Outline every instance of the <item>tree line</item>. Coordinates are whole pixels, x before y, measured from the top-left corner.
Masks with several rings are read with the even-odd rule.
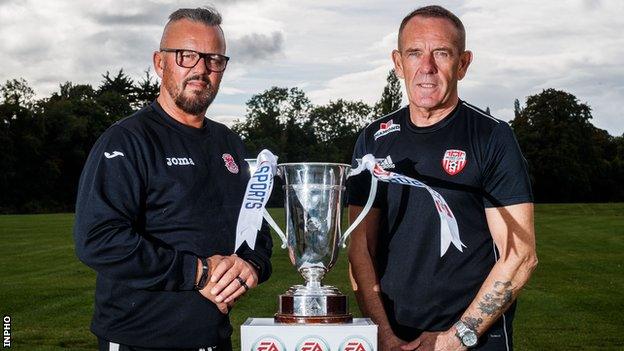
[[[100,134],[114,122],[134,112],[154,100],[159,90],[159,82],[147,71],[142,79],[135,81],[121,70],[114,74],[106,72],[97,88],[87,84],[64,83],[48,97],[35,99],[35,93],[24,79],[11,79],[0,86],[0,213],[20,213],[73,211],[79,176],[89,151]],[[528,97],[523,108],[517,99],[514,106],[515,115],[511,123],[529,165],[536,200],[551,202],[597,201],[624,201],[624,136],[614,137],[591,124],[591,108],[569,93],[548,89]],[[361,129],[373,120],[399,108],[401,104],[401,84],[391,70],[379,101],[371,106],[361,101],[333,100],[324,105],[314,105],[300,88],[273,87],[253,96],[247,101],[245,118],[231,127],[244,139],[251,156],[266,147],[279,156],[280,162],[319,161],[349,163],[355,142]]]

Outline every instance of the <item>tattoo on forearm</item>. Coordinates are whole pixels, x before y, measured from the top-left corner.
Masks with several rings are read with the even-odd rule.
[[[494,284],[494,289],[490,292],[485,294],[484,298],[479,303],[479,308],[481,312],[485,314],[490,316],[494,315],[507,306],[512,302],[513,296],[511,285],[512,285],[511,281],[507,281],[503,282],[497,280]]]
[[[464,323],[471,329],[475,331],[477,331],[479,326],[482,324],[483,320],[482,318],[476,318],[468,316],[464,318]]]

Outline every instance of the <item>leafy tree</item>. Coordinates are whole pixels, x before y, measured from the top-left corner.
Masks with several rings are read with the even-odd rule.
[[[79,176],[88,152],[96,139],[114,120],[97,101],[98,95],[90,85],[76,85],[69,82],[59,85],[59,89],[48,98],[35,101],[31,99],[7,99],[0,106],[0,114],[4,116],[0,133],[0,163],[2,167],[0,190],[3,194],[0,204],[0,212],[15,212],[72,211]],[[23,85],[2,86],[7,96],[30,96],[20,93],[33,91]],[[12,104],[16,101],[28,104],[29,108]],[[18,89],[18,93],[11,90]]]
[[[592,200],[601,201],[624,201],[624,187],[622,187],[622,181],[624,178],[624,135],[619,137],[614,137],[608,134],[605,130],[595,129],[592,141],[595,147],[599,150],[600,156],[598,160],[596,160],[597,168],[591,179],[592,185]]]
[[[368,105],[362,102],[351,102],[340,99],[323,106],[318,106],[312,109],[310,116],[315,135],[319,143],[311,146],[315,149],[314,154],[317,161],[324,161],[350,163],[352,153],[358,134],[370,119],[372,108]]]
[[[597,173],[602,155],[595,142],[602,137],[590,122],[591,110],[589,106],[579,102],[574,95],[553,89],[548,89],[527,98],[526,106],[511,123],[524,154],[529,164],[535,196],[538,201],[588,201],[596,198],[592,188],[595,184],[592,180]]]
[[[9,80],[4,84],[0,86],[2,101],[0,108],[0,190],[1,197],[0,208],[4,212],[8,209],[13,208],[15,203],[19,202],[22,195],[20,185],[24,182],[23,171],[31,172],[26,165],[30,162],[34,162],[35,166],[40,161],[37,157],[37,152],[41,149],[42,143],[38,136],[42,133],[42,125],[33,117],[34,91],[23,78]]]
[[[244,139],[248,149],[254,155],[264,148],[268,148],[280,158],[280,162],[292,162],[309,160],[309,145],[315,144],[315,138],[310,123],[309,115],[312,105],[303,91],[297,88],[285,88],[273,87],[260,94],[254,95],[247,103],[247,115],[245,120],[233,126],[233,130],[237,132]]]
[[[142,80],[135,84],[133,88],[133,92],[134,98],[132,105],[133,109],[139,109],[147,105],[157,98],[160,88],[159,82],[150,74],[150,70],[149,68],[144,71],[145,75]]]
[[[247,103],[247,115],[245,120],[234,125],[233,130],[243,138],[249,152],[254,156],[263,149],[268,149],[278,156],[280,163],[310,161],[311,146],[317,143],[310,122],[309,115],[312,105],[303,91],[297,88],[287,88],[273,87],[259,94],[254,95]],[[280,186],[276,186],[269,201],[267,206],[283,206],[283,192]]]
[[[400,108],[402,101],[402,90],[400,82],[398,78],[395,73],[393,68],[388,74],[387,79],[387,83],[383,90],[382,95],[380,99],[375,105],[373,109],[376,118],[383,116]]]
[[[109,71],[102,75],[103,79],[99,88],[99,94],[110,91],[113,91],[125,96],[131,96],[134,90],[133,83],[134,85],[134,81],[123,72],[123,69],[120,69],[117,74],[112,78]]]
[[[522,112],[522,107],[521,109],[520,103],[518,99],[515,99],[514,102],[514,118],[518,118],[520,117]]]
[[[54,157],[58,156],[59,162],[63,161],[63,178],[77,180],[90,149],[100,135],[117,120],[124,116],[118,117],[106,112],[106,107],[100,104],[101,96],[89,85],[66,83],[60,87],[60,94],[53,94],[51,99],[45,103],[46,119],[50,121],[47,126],[50,132],[47,136],[48,143],[57,145],[49,150]],[[65,188],[60,184],[56,186],[73,195],[75,191],[71,188]]]
[[[33,90],[24,79],[13,79],[0,86],[0,198],[0,212],[68,211],[73,209],[79,176],[88,152],[99,135],[115,121],[130,114],[157,96],[158,84],[146,70],[144,78],[136,84],[121,69],[115,76],[106,71],[99,87],[66,82],[48,97],[36,100]],[[528,97],[524,109],[515,99],[513,127],[528,163],[537,201],[624,201],[624,188],[620,185],[624,176],[624,136],[614,137],[591,124],[591,108],[569,93],[548,88],[541,93]],[[247,119],[235,125],[234,130],[240,133],[253,154],[267,147],[280,157],[280,162],[315,161],[348,162],[358,133],[371,117],[390,112],[399,107],[401,96],[397,78],[390,74],[380,101],[373,108],[361,102],[351,102],[340,99],[321,106],[313,106],[301,89],[274,87],[252,97],[247,103]],[[281,188],[277,187],[270,205],[281,205]]]
[[[3,100],[3,104],[8,105],[20,106],[27,109],[32,107],[33,102],[33,98],[35,94],[33,89],[29,86],[26,80],[22,78],[18,79],[8,80],[4,85],[0,86],[0,90]]]
[[[134,94],[135,90],[134,81],[123,72],[121,68],[113,78],[108,71],[102,76],[104,78],[97,90],[97,98],[98,104],[105,108],[106,113],[116,120],[120,119],[133,113],[134,112],[133,105],[137,104],[137,100]]]

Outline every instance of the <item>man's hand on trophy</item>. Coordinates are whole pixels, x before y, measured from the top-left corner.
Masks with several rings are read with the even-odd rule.
[[[209,292],[216,296],[216,301],[220,303],[223,302],[227,304],[233,302],[248,290],[258,285],[258,274],[253,266],[248,262],[239,257],[235,254],[228,256],[213,256],[210,258],[211,264],[214,268],[211,273],[210,283],[215,283],[214,287]]]

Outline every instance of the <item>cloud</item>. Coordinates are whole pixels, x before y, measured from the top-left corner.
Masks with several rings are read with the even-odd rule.
[[[371,104],[375,103],[380,97],[386,83],[385,78],[392,66],[388,65],[383,65],[369,70],[346,74],[333,79],[328,82],[320,89],[310,91],[308,95],[313,103],[320,104],[324,104],[330,101],[334,101],[340,98],[348,100],[361,101]]]
[[[103,2],[97,3],[92,7],[87,10],[89,18],[96,24],[109,27],[124,26],[131,26],[136,27],[148,25],[155,25],[162,26],[166,23],[168,15],[176,9],[176,6],[172,4],[163,4],[152,1],[145,1],[141,2],[133,1],[126,1],[123,6],[119,6],[119,3]]]
[[[235,95],[244,93],[244,91],[243,90],[232,87],[222,86],[219,90],[219,94],[230,95]]]
[[[280,0],[213,0],[223,17],[228,53],[232,58],[223,80],[222,89],[209,114],[231,120],[232,116],[244,117],[245,103],[252,95],[274,86],[303,87],[313,102],[321,104],[336,99],[362,100],[371,104],[379,99],[388,70],[392,67],[389,54],[395,46],[397,28],[402,18],[419,4],[405,0],[393,2],[393,6],[374,0],[335,0],[330,3],[313,0],[284,1]],[[624,125],[620,117],[624,104],[624,72],[621,60],[624,55],[624,1],[567,0],[559,2],[532,0],[517,2],[494,2],[487,0],[469,0],[462,2],[443,0],[439,3],[457,13],[465,24],[469,46],[476,56],[466,78],[460,84],[460,96],[480,107],[490,107],[494,114],[505,120],[512,118],[513,99],[517,98],[522,102],[530,95],[550,87],[570,92],[592,107],[593,124],[617,135],[624,133]],[[205,0],[190,0],[183,3],[166,0],[106,0],[87,2],[65,0],[45,1],[0,0],[0,40],[4,48],[0,51],[0,84],[8,79],[25,77],[40,97],[46,96],[64,81],[98,86],[105,71],[117,72],[122,67],[133,79],[141,79],[145,68],[151,66],[152,51],[156,48],[168,15],[176,8],[205,6]]]
[[[239,123],[243,118],[240,116],[236,116],[221,115],[210,118],[213,119],[213,120],[226,125],[227,126],[231,128],[234,124]]]
[[[230,48],[230,56],[234,59],[242,63],[253,63],[253,62],[265,60],[283,53],[284,36],[281,32],[275,31],[270,34],[252,33],[236,39],[230,40],[229,44]]]
[[[475,53],[475,59],[464,82],[460,83],[460,92],[478,106],[490,106],[494,112],[501,111],[505,120],[513,118],[513,114],[509,112],[516,97],[523,103],[528,95],[536,94],[547,88],[560,89],[574,94],[582,101],[586,101],[592,108],[593,124],[617,135],[624,133],[624,124],[618,121],[617,105],[621,111],[624,94],[624,70],[621,65],[621,59],[624,55],[624,37],[620,34],[624,27],[624,20],[619,14],[624,13],[624,3],[616,1],[603,2],[587,1],[545,2],[536,0],[509,3],[497,7],[487,0],[470,0],[463,8],[462,18],[467,30],[468,47]]]
[[[595,10],[600,8],[601,6],[602,8],[602,1],[600,0],[583,0],[583,4],[585,9],[590,10]]]
[[[238,121],[245,119],[245,114],[246,106],[243,104],[237,104],[223,103],[223,96],[218,96],[213,103],[209,108],[207,112],[207,116],[211,119],[224,124],[231,126]]]
[[[92,15],[92,17],[98,24],[110,26],[121,25],[130,25],[134,26],[145,25],[162,25],[162,18],[156,17],[149,13],[145,12],[146,13],[130,14],[117,14],[97,13]]]

